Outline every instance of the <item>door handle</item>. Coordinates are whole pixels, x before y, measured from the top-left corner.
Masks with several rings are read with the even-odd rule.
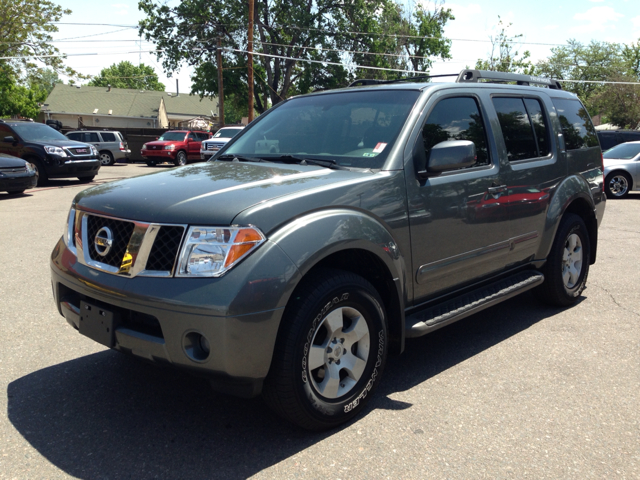
[[[507,185],[499,185],[501,186],[492,185],[492,186],[488,188],[488,192],[493,195],[505,192],[507,191]]]

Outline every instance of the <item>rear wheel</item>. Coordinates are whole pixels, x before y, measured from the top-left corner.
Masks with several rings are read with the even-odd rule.
[[[331,428],[348,421],[360,413],[380,379],[386,359],[387,347],[387,328],[383,304],[378,293],[370,283],[358,275],[338,270],[322,270],[306,280],[293,295],[282,322],[269,374],[264,385],[263,396],[268,405],[282,417],[306,429],[317,430]]]
[[[115,160],[111,152],[107,151],[104,151],[100,152],[100,160],[102,165],[105,166],[110,166],[115,164]]]
[[[586,287],[590,257],[590,243],[585,223],[580,216],[569,213],[563,217],[547,261],[541,271],[545,277],[544,283],[536,288],[535,292],[539,299],[550,304],[564,307],[575,303]]]
[[[175,166],[182,166],[187,164],[187,156],[185,152],[183,151],[179,151],[174,162]]]
[[[608,175],[605,181],[605,190],[607,198],[612,199],[618,199],[626,197],[628,195],[631,185],[631,176],[625,172],[615,172]]]

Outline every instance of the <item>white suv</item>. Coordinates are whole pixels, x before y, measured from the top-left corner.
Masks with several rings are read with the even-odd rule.
[[[201,145],[200,156],[202,160],[208,160],[230,140],[244,129],[244,126],[234,126],[230,127],[224,127],[217,131],[210,140],[203,141]]]

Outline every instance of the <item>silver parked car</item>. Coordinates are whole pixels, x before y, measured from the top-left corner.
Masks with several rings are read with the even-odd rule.
[[[605,191],[608,198],[617,199],[625,197],[632,190],[640,190],[640,141],[634,141],[620,144],[604,152]]]
[[[66,134],[69,139],[78,141],[94,145],[98,149],[102,165],[107,166],[115,164],[119,160],[124,159],[128,159],[131,153],[125,140],[120,132],[116,131],[74,131]]]

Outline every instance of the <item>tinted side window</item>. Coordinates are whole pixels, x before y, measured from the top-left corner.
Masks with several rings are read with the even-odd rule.
[[[198,140],[196,136],[192,131],[190,134],[189,132],[188,138],[193,141],[194,141]]]
[[[80,141],[81,139],[81,134],[79,133],[70,133],[66,136],[70,139],[76,141]]]
[[[572,150],[591,147],[599,145],[595,130],[592,124],[589,116],[586,110],[579,100],[563,99],[554,98],[552,101],[557,111],[561,125],[567,150]]]
[[[101,135],[104,142],[114,142],[116,141],[116,137],[115,134],[106,132],[101,132],[100,135]]]
[[[545,156],[549,154],[548,142],[547,138],[548,132],[541,104],[538,100],[527,98],[527,99],[511,97],[495,97],[493,101],[499,120],[506,146],[509,161],[521,160]]]
[[[424,146],[428,159],[431,149],[438,143],[449,140],[466,140],[471,141],[475,144],[477,159],[475,166],[490,164],[487,147],[486,133],[481,114],[475,99],[470,97],[457,97],[455,98],[447,98],[439,102],[430,113],[424,126],[422,132]]]
[[[97,133],[92,133],[94,132],[85,134],[85,141],[88,142],[96,142],[96,143],[100,142],[100,139]]]

